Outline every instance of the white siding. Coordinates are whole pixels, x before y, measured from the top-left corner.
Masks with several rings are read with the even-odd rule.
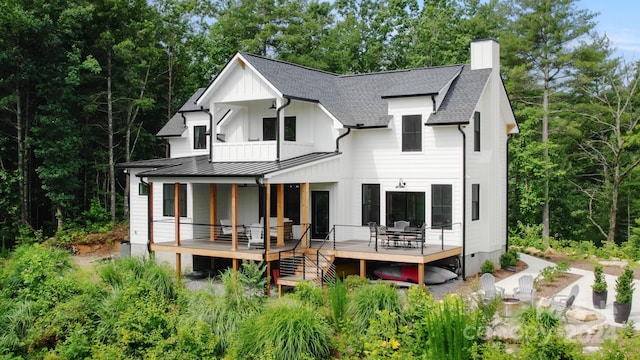
[[[180,137],[172,137],[168,138],[172,158],[199,155],[206,155],[208,151],[205,149],[200,149],[196,150],[193,148],[194,142],[194,126],[206,126],[208,132],[209,128],[209,124],[210,120],[208,114],[201,112],[195,112],[191,113],[185,113],[186,123],[187,127]]]
[[[275,98],[275,94],[267,84],[254,72],[248,67],[243,67],[235,65],[221,84],[220,82],[218,87],[212,97],[212,102],[233,102]]]
[[[130,214],[130,240],[132,244],[147,244],[148,240],[148,196],[144,196],[139,195],[138,189],[141,182],[140,178],[136,176],[138,173],[149,169],[129,169],[130,185],[130,196],[129,200]]]

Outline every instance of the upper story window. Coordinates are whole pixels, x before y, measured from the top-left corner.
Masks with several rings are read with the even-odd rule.
[[[405,152],[418,151],[422,151],[422,138],[421,134],[422,128],[422,115],[406,115],[402,117],[402,151]]]
[[[479,196],[480,194],[480,185],[478,184],[472,184],[472,220],[479,220],[480,202]]]
[[[474,115],[474,151],[479,152],[481,148],[480,147],[480,139],[481,141],[480,132],[480,125],[481,127],[480,120],[480,112],[475,112]]]
[[[296,117],[294,116],[288,116],[290,117],[285,117],[285,122],[284,120],[285,125],[284,132],[284,140],[287,141],[296,141]]]
[[[194,126],[194,139],[193,148],[196,149],[206,149],[206,126]]]
[[[265,141],[269,141],[276,140],[277,128],[277,124],[276,119],[275,117],[271,117],[269,118],[263,118],[263,133],[262,140]]]
[[[263,141],[269,141],[276,140],[277,128],[277,120],[274,116],[269,118],[263,118]],[[284,141],[296,141],[296,116],[287,116],[284,120]]]
[[[175,216],[174,206],[175,204],[175,191],[174,193],[175,185],[173,184],[163,184],[163,216]],[[187,217],[187,188],[186,184],[180,184],[180,217]]]

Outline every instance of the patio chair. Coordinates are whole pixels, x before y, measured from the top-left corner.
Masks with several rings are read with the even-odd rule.
[[[564,317],[567,311],[567,310],[571,308],[579,292],[579,286],[577,285],[573,285],[568,295],[558,294],[551,297],[550,302],[550,307],[555,310],[561,313]]]
[[[400,229],[404,229],[408,226],[410,226],[410,222],[406,221],[395,221],[394,224],[394,228]]]
[[[232,224],[230,219],[220,219],[221,232],[224,237],[231,237],[233,232]]]
[[[389,240],[389,236],[387,233],[387,227],[383,225],[379,225],[378,227],[377,225],[377,240],[381,242],[386,242],[387,247],[388,245]]]
[[[404,234],[402,235],[402,239],[407,242],[407,246],[410,247],[412,246],[412,241],[417,241],[419,232],[420,232],[419,228],[410,226],[408,226],[404,228]]]
[[[369,231],[370,237],[369,241],[368,246],[370,246],[372,240],[375,241],[377,241],[377,230],[376,223],[374,222],[368,222]]]
[[[264,246],[264,235],[263,237],[264,232],[263,225],[259,223],[254,223],[250,225],[250,229],[248,239],[248,248],[251,248],[252,243],[253,244],[259,246]]]
[[[518,285],[520,286],[514,288],[513,293],[514,291],[514,297],[522,301],[529,301],[533,306],[535,297],[536,290],[534,286],[534,279],[532,275],[523,275],[518,280]]]
[[[483,301],[488,301],[492,300],[497,297],[502,297],[504,293],[504,289],[495,285],[495,278],[491,273],[486,273],[481,276],[480,280],[481,288],[479,292],[482,296]]]

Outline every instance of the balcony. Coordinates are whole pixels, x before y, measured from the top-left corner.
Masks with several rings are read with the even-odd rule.
[[[218,142],[213,145],[213,152],[212,161],[216,162],[231,161],[272,161],[277,159],[277,150],[276,141],[250,141],[248,142],[230,142],[224,143]],[[313,148],[312,144],[303,144],[296,142],[282,142],[281,147],[280,159],[287,159],[313,152]]]

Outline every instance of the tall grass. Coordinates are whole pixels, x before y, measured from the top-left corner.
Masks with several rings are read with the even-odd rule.
[[[471,310],[458,295],[449,295],[444,298],[441,303],[438,303],[424,314],[423,320],[427,330],[428,336],[428,358],[436,360],[440,359],[444,360],[467,359],[471,358],[471,352],[473,344],[477,342],[478,338],[480,323],[480,316],[477,310]]]
[[[251,317],[245,321],[238,334],[232,357],[243,359],[254,359],[271,358],[281,360],[316,359],[327,359],[331,355],[332,329],[326,320],[313,308],[291,297],[286,297],[268,303],[264,311]]]
[[[341,328],[344,324],[347,311],[348,303],[348,295],[347,288],[342,280],[338,278],[333,285],[329,287],[328,293],[332,312],[332,319],[334,323],[337,328]]]
[[[348,308],[348,313],[351,317],[356,331],[362,332],[369,326],[369,320],[376,317],[376,311],[381,310],[387,310],[401,315],[401,303],[395,286],[387,283],[377,282],[378,283],[364,285],[355,289],[351,295]],[[401,321],[400,315],[397,321]]]
[[[98,274],[101,280],[115,289],[120,289],[134,282],[141,281],[149,282],[153,287],[168,299],[172,300],[176,299],[179,287],[175,280],[173,273],[169,268],[156,262],[154,258],[150,258],[129,257],[127,258],[120,258],[102,265],[98,268]]]

